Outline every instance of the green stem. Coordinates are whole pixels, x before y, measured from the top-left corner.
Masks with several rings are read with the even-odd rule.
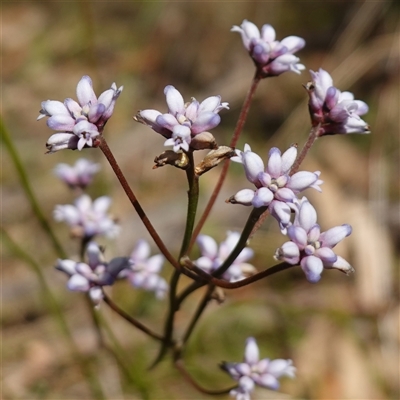
[[[31,256],[15,243],[2,226],[1,228],[2,238],[6,241],[10,249],[14,253],[29,266],[35,274],[41,287],[41,292],[44,297],[44,303],[48,306],[62,333],[69,345],[74,358],[79,366],[82,373],[86,378],[94,399],[104,399],[106,398],[101,388],[101,386],[96,376],[92,371],[88,361],[81,355],[74,342],[66,321],[61,310],[60,306],[51,291],[48,285],[41,268]]]
[[[212,273],[212,276],[219,277],[231,266],[234,261],[245,247],[250,236],[252,232],[253,228],[262,214],[266,209],[266,207],[262,207],[258,208],[254,208],[250,214],[238,242],[232,252],[220,267]]]
[[[179,260],[186,254],[189,248],[195,220],[199,195],[199,182],[194,170],[194,163],[193,152],[188,152],[189,162],[186,171],[189,189],[188,192],[188,200],[186,224],[185,231],[181,247]],[[164,331],[164,339],[158,355],[157,356],[151,367],[152,368],[162,360],[166,353],[168,348],[172,346],[173,342],[174,319],[176,311],[179,309],[179,303],[177,300],[177,289],[181,272],[177,268],[174,272],[171,278],[169,293],[169,311],[166,319]]]
[[[251,233],[253,228],[264,211],[265,211],[266,207],[262,207],[258,208],[254,208],[250,214],[238,242],[235,247],[231,253],[221,266],[210,275],[213,277],[219,277],[230,267],[233,262],[244,248]],[[183,301],[186,297],[199,288],[207,284],[208,283],[202,282],[194,282],[186,288],[179,296],[177,301],[179,306]]]
[[[19,180],[34,214],[43,230],[50,240],[54,250],[58,257],[66,259],[67,255],[59,241],[53,232],[33,192],[25,169],[15,146],[4,124],[2,119],[0,119],[0,125],[1,137],[16,169]]]
[[[188,168],[186,169],[186,173],[189,187],[188,194],[188,202],[186,222],[185,231],[181,248],[179,259],[187,254],[191,240],[192,235],[195,221],[198,203],[199,195],[199,179],[194,170],[194,164],[193,151],[187,153],[189,160]]]
[[[194,387],[199,391],[206,394],[213,395],[221,395],[228,394],[229,392],[237,387],[237,385],[234,386],[226,389],[216,390],[211,390],[204,388],[198,384],[188,372],[185,367],[182,359],[178,359],[175,363],[175,367],[179,370],[183,377]]]
[[[214,284],[210,284],[205,294],[204,295],[202,300],[199,304],[195,313],[188,327],[186,332],[183,337],[183,343],[186,343],[189,339],[200,317],[211,299],[211,296],[215,288]]]
[[[121,346],[110,327],[103,317],[99,315],[100,321],[105,330],[107,335],[112,343],[113,347],[112,349],[106,346],[105,347],[110,353],[114,358],[126,378],[127,382],[132,383],[142,395],[143,399],[148,399],[149,397],[147,386],[142,380],[138,378],[134,372],[132,371],[135,367],[132,368],[131,364],[128,360],[129,357],[126,357],[126,352]]]

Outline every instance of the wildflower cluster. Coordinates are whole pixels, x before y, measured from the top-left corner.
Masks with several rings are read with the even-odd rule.
[[[117,257],[108,263],[104,261],[101,246],[93,240],[97,237],[102,235],[112,239],[116,238],[120,231],[120,227],[115,220],[108,215],[107,211],[111,204],[111,198],[104,196],[98,198],[93,201],[88,194],[82,194],[74,200],[74,204],[57,205],[54,210],[54,217],[57,221],[64,222],[69,226],[73,237],[81,240],[81,250],[86,247],[87,264],[82,260],[78,262],[69,259],[58,260],[56,268],[66,273],[70,278],[67,284],[68,289],[74,291],[87,292],[94,303],[97,307],[103,298],[102,286],[110,286],[117,280],[128,279],[133,287],[155,292],[157,298],[163,298],[168,289],[168,283],[159,275],[165,259],[161,254],[150,257],[150,245],[144,240],[138,241],[130,257]],[[81,158],[72,166],[65,164],[58,164],[55,169],[55,174],[71,189],[82,189],[87,187],[92,181],[94,174],[99,171],[100,165]]]
[[[265,24],[260,31],[252,22],[244,20],[240,26],[233,26],[232,31],[240,33],[245,47],[256,67],[253,83],[243,107],[236,130],[229,145],[219,145],[211,131],[221,123],[220,111],[230,109],[219,95],[213,95],[200,102],[194,98],[185,103],[183,96],[173,85],[167,85],[164,90],[168,109],[166,113],[151,109],[143,109],[133,118],[165,138],[164,146],[173,147],[155,158],[156,168],[169,165],[185,171],[188,187],[188,203],[185,229],[179,254],[174,256],[169,250],[150,221],[121,170],[103,135],[105,124],[112,115],[116,101],[123,90],[114,84],[97,98],[93,90],[91,78],[84,75],[77,85],[77,102],[69,98],[63,102],[48,100],[43,102],[39,118],[48,117],[47,126],[56,131],[46,143],[49,154],[64,149],[81,150],[97,146],[104,154],[140,218],[161,254],[151,255],[151,247],[147,240],[139,237],[130,255],[113,258],[110,262],[104,261],[103,248],[95,240],[101,235],[113,240],[121,232],[117,220],[107,213],[112,201],[106,195],[93,200],[85,192],[100,166],[82,158],[73,166],[59,163],[54,172],[77,196],[73,204],[56,205],[53,218],[70,226],[72,236],[80,240],[80,261],[65,259],[57,261],[56,268],[69,276],[67,286],[70,290],[88,293],[97,308],[103,299],[115,311],[137,328],[162,343],[154,366],[171,350],[176,366],[188,376],[183,363],[184,348],[199,318],[209,301],[218,298],[216,291],[218,286],[232,289],[249,284],[293,266],[300,266],[309,282],[319,282],[323,269],[337,269],[347,274],[353,271],[351,265],[334,251],[335,246],[353,231],[348,223],[324,231],[317,223],[317,212],[306,197],[300,197],[303,191],[311,188],[321,192],[321,171],[299,171],[300,165],[317,138],[334,134],[369,133],[369,126],[359,117],[368,111],[368,106],[348,92],[342,92],[334,86],[329,73],[321,69],[317,72],[310,71],[312,80],[305,86],[309,97],[309,110],[311,121],[310,136],[299,154],[296,145],[292,144],[283,152],[276,147],[271,148],[265,161],[246,143],[242,152],[235,147],[242,129],[255,91],[260,80],[292,71],[299,74],[305,67],[295,54],[305,46],[304,39],[292,35],[278,42],[273,26]],[[294,377],[296,370],[291,360],[260,358],[256,340],[251,337],[247,339],[243,363],[225,362],[220,365],[237,383],[236,387],[225,390],[238,400],[249,400],[255,385],[274,390],[278,390],[280,377]],[[241,232],[228,231],[226,239],[219,244],[214,238],[201,232],[226,175],[229,159],[243,165],[245,176],[254,187],[240,189],[225,202],[253,208]],[[168,293],[169,306],[162,334],[155,333],[134,318],[121,311],[106,294],[105,287],[125,279],[134,287],[154,292],[157,299],[164,299]],[[261,272],[247,262],[255,255],[247,242],[268,214],[277,220],[281,233],[289,238],[275,251],[274,258],[282,263]],[[182,338],[176,339],[175,314],[188,296],[206,284],[208,289]],[[195,223],[199,193],[199,180],[202,175],[222,163],[223,169],[213,194],[196,227]],[[165,260],[174,269],[169,285],[160,273]],[[198,150],[210,150],[196,166],[193,153]],[[184,274],[192,282],[178,293],[179,280]],[[192,255],[192,246],[197,242],[201,254]]]

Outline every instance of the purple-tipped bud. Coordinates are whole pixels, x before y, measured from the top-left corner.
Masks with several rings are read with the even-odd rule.
[[[361,119],[359,115],[364,115],[368,110],[368,106],[363,101],[355,100],[353,94],[349,92],[342,92],[333,86],[333,82],[331,76],[325,71],[321,69],[318,72],[310,71],[312,79],[306,86],[309,96],[309,107],[311,119],[313,126],[320,124],[319,136],[326,135],[356,133],[369,133],[369,127],[366,122]]]
[[[306,46],[304,39],[294,36],[290,36],[284,39],[280,42],[275,40],[275,30],[271,25],[265,24],[261,30],[261,34],[256,25],[249,21],[244,20],[240,26],[233,26],[231,32],[240,32],[244,46],[253,60],[257,68],[258,73],[261,78],[273,76],[277,76],[287,71],[292,71],[298,73],[306,67],[299,63],[299,58],[295,57],[294,53]]]

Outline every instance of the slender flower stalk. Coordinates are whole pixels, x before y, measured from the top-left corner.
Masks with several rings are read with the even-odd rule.
[[[187,153],[189,160],[188,167],[186,171],[189,189],[188,192],[188,202],[185,231],[180,252],[180,256],[179,261],[188,252],[196,215],[199,193],[198,177],[196,175],[194,171],[194,163],[193,152]],[[164,335],[164,340],[158,355],[152,365],[153,368],[165,355],[168,347],[171,346],[172,340],[175,313],[179,309],[179,305],[176,294],[179,280],[181,273],[178,269],[174,271],[170,282],[169,305],[169,309],[165,324]]]
[[[133,192],[125,177],[120,168],[104,137],[101,137],[99,147],[102,151],[108,161],[121,184],[126,194],[146,228],[161,252],[171,264],[175,269],[180,269],[180,265],[168,250],[151,223],[140,204]]]
[[[160,341],[164,340],[162,336],[154,332],[138,321],[132,317],[116,305],[108,295],[103,291],[103,299],[106,304],[114,311],[131,324],[149,336],[159,341]]]
[[[247,278],[245,278],[239,281],[230,282],[223,279],[216,278],[204,271],[200,268],[195,265],[192,261],[188,259],[184,259],[185,266],[191,270],[197,273],[204,282],[202,283],[196,281],[192,285],[194,286],[189,286],[179,297],[179,301],[180,303],[190,294],[194,291],[193,288],[196,289],[203,286],[207,284],[212,284],[215,286],[220,287],[224,289],[235,289],[246,286],[264,278],[285,270],[295,266],[296,264],[289,263],[287,262],[283,262],[267,269],[257,273]]]
[[[192,318],[184,335],[183,336],[182,342],[185,343],[188,341],[198,321],[206,307],[210,301],[215,288],[214,284],[209,284],[207,290],[204,295],[202,300],[201,301],[198,305],[195,313]]]
[[[229,159],[224,162],[224,163],[217,183],[201,217],[194,230],[189,249],[191,249],[195,242],[197,237],[201,231],[211,211],[220,192],[226,177],[230,163]],[[253,79],[249,90],[244,101],[232,138],[230,143],[230,147],[235,147],[241,135],[252,101],[261,78],[256,74]]]
[[[309,136],[301,151],[298,155],[290,171],[289,175],[291,175],[295,174],[298,170],[301,164],[304,160],[309,151],[313,145],[320,135],[319,135],[321,127],[321,126],[322,125],[318,124],[317,125],[311,128]]]
[[[235,388],[230,388],[218,390],[210,390],[203,387],[197,383],[189,373],[185,367],[182,359],[177,359],[174,364],[175,366],[186,380],[187,381],[200,392],[203,393],[211,395],[220,395],[227,394],[232,390]]]

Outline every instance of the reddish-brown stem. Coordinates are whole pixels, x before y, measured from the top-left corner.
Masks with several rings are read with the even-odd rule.
[[[151,337],[157,340],[162,341],[163,337],[160,335],[152,331],[140,322],[135,319],[128,314],[123,310],[116,305],[107,295],[103,289],[103,298],[106,304],[114,311],[131,324]]]
[[[311,130],[309,136],[306,142],[297,158],[290,171],[290,176],[297,172],[301,164],[305,158],[308,152],[319,136],[321,125],[319,124],[311,128]]]
[[[189,252],[192,247],[196,239],[209,215],[223,184],[226,177],[230,162],[228,158],[224,163],[222,169],[219,179],[217,183],[206,207],[202,215],[193,232],[189,249]],[[250,108],[251,102],[254,96],[256,90],[261,78],[257,73],[253,78],[251,86],[244,101],[232,138],[230,143],[230,147],[235,147],[238,141],[247,117],[248,112]]]
[[[126,194],[149,233],[152,238],[162,253],[166,258],[176,269],[180,270],[181,267],[176,259],[172,255],[168,250],[148,218],[128,183],[117,162],[106,141],[102,135],[100,141],[99,147],[107,159],[119,181]]]
[[[215,395],[221,395],[229,393],[232,390],[238,386],[236,385],[230,388],[218,390],[212,390],[206,389],[199,385],[189,373],[186,369],[184,365],[183,360],[179,359],[175,361],[175,366],[180,372],[185,379],[194,387],[199,391],[206,394]]]
[[[276,273],[290,268],[296,266],[285,262],[276,265],[258,273],[242,280],[234,282],[229,282],[225,280],[217,278],[207,273],[200,268],[199,268],[188,259],[185,259],[185,265],[193,271],[194,271],[206,282],[225,289],[234,289],[246,286],[259,280]]]

